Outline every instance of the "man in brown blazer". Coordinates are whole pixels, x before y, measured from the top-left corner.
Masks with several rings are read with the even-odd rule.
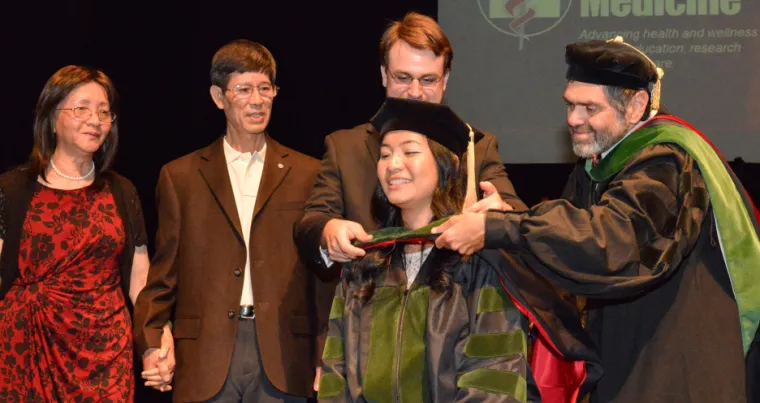
[[[367,241],[367,232],[377,229],[371,214],[370,199],[377,186],[376,166],[379,154],[379,135],[369,122],[350,129],[336,131],[325,138],[326,151],[323,157],[315,186],[307,203],[305,215],[295,229],[295,236],[302,258],[321,275],[327,275],[330,262],[345,262],[363,255],[364,251],[351,245],[351,240]],[[453,51],[447,37],[439,25],[431,18],[411,11],[400,21],[393,22],[386,30],[380,42],[381,76],[388,97],[407,98],[436,103],[442,102],[450,72]],[[491,208],[523,209],[527,208],[516,195],[499,155],[496,136],[483,132],[484,137],[475,144],[476,174],[481,182],[481,195],[486,197],[471,208],[476,210]]]
[[[172,319],[175,340],[176,368],[173,384],[175,402],[278,402],[303,401],[312,394],[311,387],[314,375],[317,331],[328,318],[329,302],[315,303],[317,296],[331,293],[306,270],[298,259],[292,236],[293,225],[300,219],[315,178],[318,161],[279,144],[265,133],[276,91],[275,80],[276,64],[270,52],[262,45],[244,40],[236,40],[222,47],[212,58],[210,95],[218,108],[224,111],[227,122],[226,134],[207,147],[166,164],[161,170],[157,190],[159,222],[155,253],[144,290],[140,293],[135,309],[135,339],[146,370],[160,366],[159,352],[161,325]]]
[[[306,205],[305,214],[294,230],[294,236],[303,260],[323,279],[332,281],[339,272],[332,262],[345,262],[364,255],[364,251],[351,245],[354,239],[369,241],[367,233],[376,229],[371,212],[370,199],[377,186],[376,168],[379,154],[379,136],[371,124],[366,123],[350,129],[336,131],[325,138],[326,151],[323,157],[315,186]],[[447,37],[439,25],[429,17],[411,11],[402,20],[391,23],[383,35],[380,45],[381,66],[380,70],[387,97],[408,98],[437,103],[442,103],[450,71],[453,52]],[[476,172],[482,200],[470,207],[471,211],[484,211],[490,208],[522,210],[528,208],[516,195],[499,155],[496,137],[483,131],[484,137],[475,144]],[[319,385],[316,378],[313,387]]]

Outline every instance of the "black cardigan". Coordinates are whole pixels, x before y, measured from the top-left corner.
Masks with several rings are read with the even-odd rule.
[[[11,170],[0,175],[0,238],[4,240],[0,257],[0,275],[3,279],[0,288],[0,299],[4,298],[19,275],[18,263],[20,248],[20,240],[25,218],[37,185],[37,174],[30,169],[24,167]],[[91,186],[102,186],[107,182],[113,196],[118,212],[122,219],[126,236],[126,243],[120,258],[121,287],[131,312],[132,304],[129,296],[130,278],[135,247],[146,245],[147,239],[140,200],[134,185],[127,179],[110,170],[96,176],[95,183]]]

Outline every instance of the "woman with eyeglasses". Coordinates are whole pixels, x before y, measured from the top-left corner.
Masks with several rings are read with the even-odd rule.
[[[93,401],[132,402],[134,394],[133,351],[130,309],[145,282],[149,265],[144,224],[139,198],[133,183],[109,169],[117,149],[118,135],[114,112],[116,92],[109,78],[100,71],[72,65],[59,70],[49,78],[38,99],[34,124],[34,145],[28,164],[0,175],[0,364],[0,402],[80,402]],[[172,342],[170,335],[161,341]]]

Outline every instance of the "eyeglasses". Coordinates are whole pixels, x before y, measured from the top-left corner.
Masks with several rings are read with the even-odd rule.
[[[405,85],[410,85],[416,79],[422,87],[432,87],[436,85],[444,77],[433,75],[427,75],[420,78],[412,77],[411,75],[404,73],[394,74],[386,69],[386,71],[391,78],[398,84]]]
[[[75,118],[81,120],[88,120],[92,116],[93,112],[92,110],[86,107],[75,107],[73,108],[59,108],[56,110],[71,110]],[[116,114],[108,110],[98,110],[97,113],[98,118],[101,122],[105,122],[112,123],[116,118]]]
[[[268,83],[263,83],[256,86],[246,85],[238,85],[230,89],[227,89],[227,91],[232,91],[235,99],[248,99],[254,94],[254,89],[258,90],[259,93],[262,98],[272,98],[278,94],[279,88],[275,85]]]

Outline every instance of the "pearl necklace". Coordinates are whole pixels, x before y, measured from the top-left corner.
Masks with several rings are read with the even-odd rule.
[[[80,181],[85,179],[92,175],[95,169],[95,165],[93,160],[92,165],[90,170],[84,175],[76,177],[77,176],[70,176],[63,173],[56,167],[52,159],[50,161],[50,165],[52,169],[56,172],[56,174],[63,178],[75,181]]]

